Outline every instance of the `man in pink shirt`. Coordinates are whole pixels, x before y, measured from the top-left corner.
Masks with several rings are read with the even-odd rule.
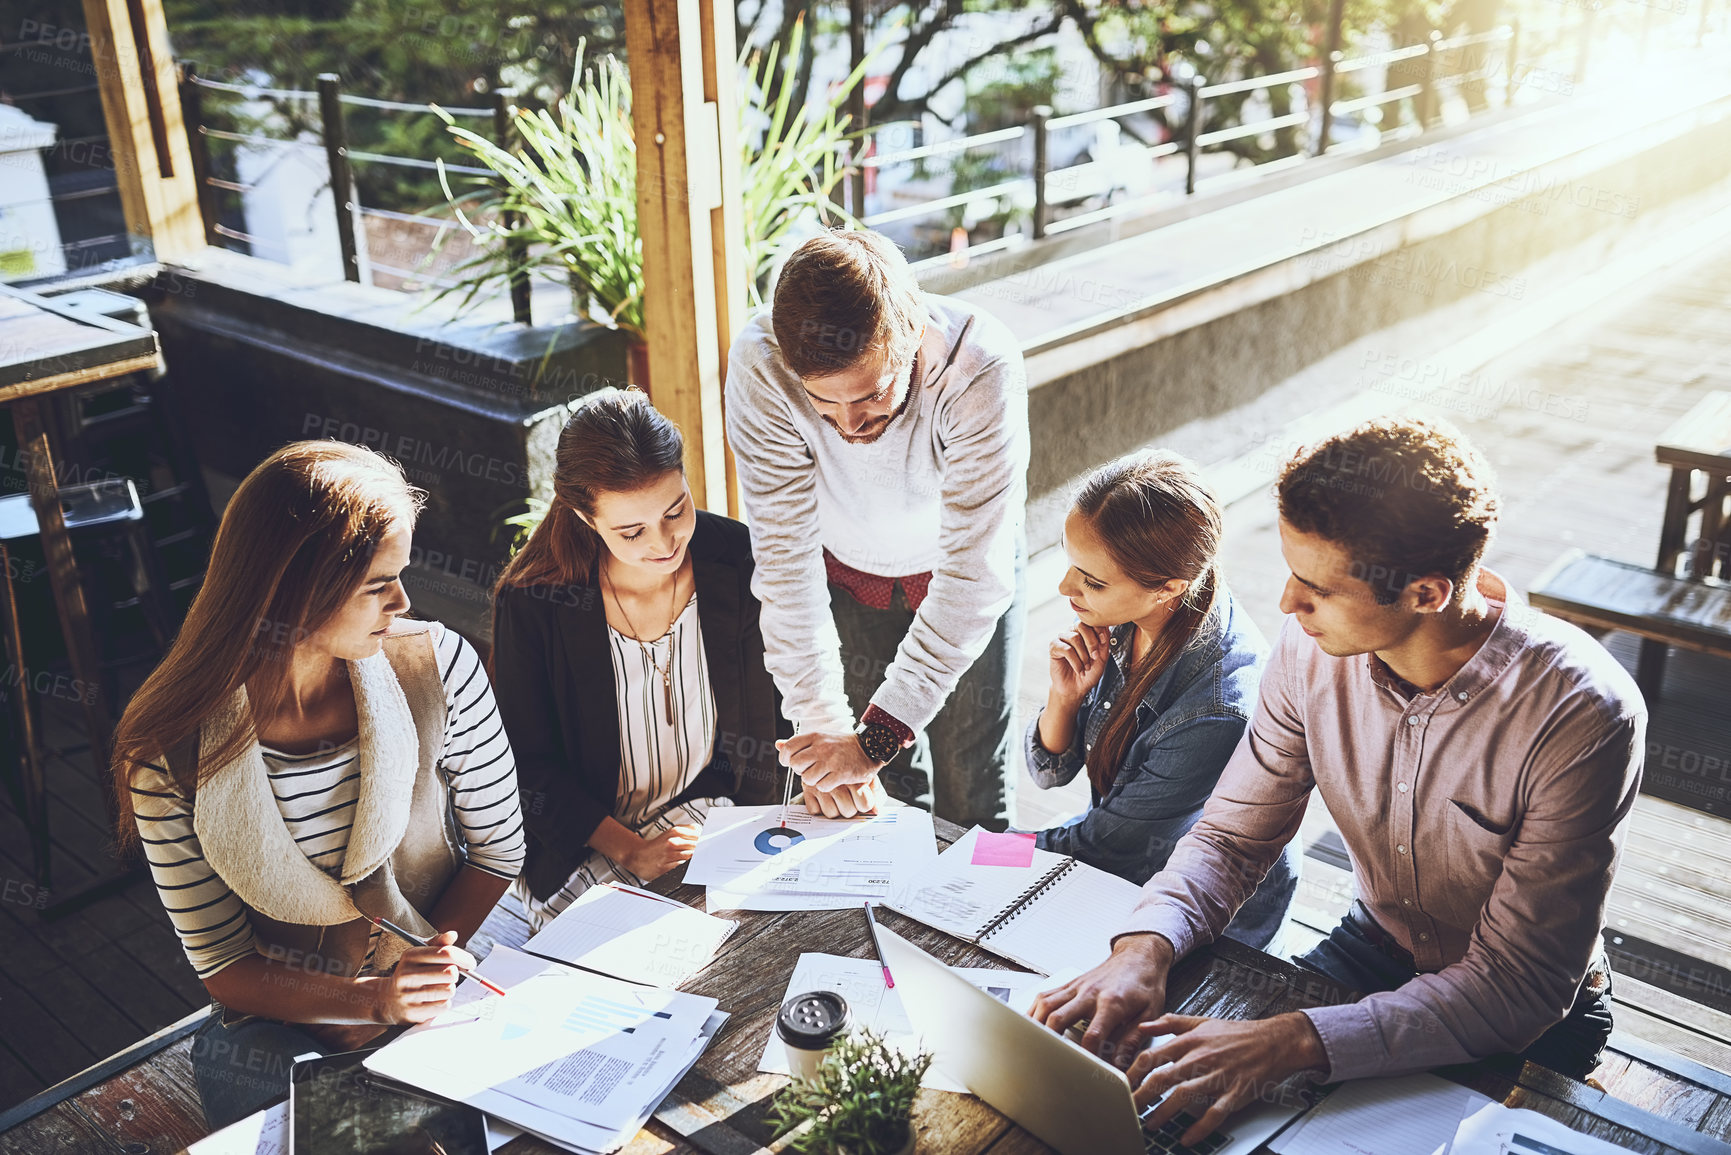
[[[1184,1140],[1195,1143],[1262,1090],[1302,1070],[1328,1081],[1411,1072],[1512,1051],[1581,1079],[1595,1067],[1610,1032],[1609,977],[1600,940],[1612,871],[1640,779],[1647,711],[1634,682],[1598,643],[1574,627],[1536,612],[1480,561],[1493,535],[1499,506],[1487,462],[1446,422],[1377,420],[1311,447],[1285,467],[1278,486],[1281,550],[1291,574],[1280,601],[1287,618],[1262,681],[1256,713],[1197,824],[1179,844],[1099,967],[1038,999],[1030,1013],[1057,1031],[1089,1019],[1083,1045],[1120,1056],[1143,1103],[1177,1088],[1151,1117],[1156,1125],[1183,1111],[1197,1118]],[[1164,1015],[1166,975],[1176,959],[1216,938],[1299,828],[1313,787],[1321,794],[1351,854],[1358,900],[1333,934],[1298,962],[1365,996],[1357,1002],[1245,1022]]]

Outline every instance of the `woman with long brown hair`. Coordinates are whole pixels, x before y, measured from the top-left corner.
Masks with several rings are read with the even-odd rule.
[[[696,508],[684,475],[681,432],[639,392],[606,388],[576,404],[557,446],[553,498],[545,517],[499,579],[495,594],[493,667],[503,720],[516,752],[524,794],[529,859],[519,888],[537,926],[598,882],[649,882],[690,857],[703,816],[716,804],[779,802],[784,781],[774,742],[788,734],[764,660],[749,534],[741,523]]]
[[[1051,644],[1049,655],[1050,687],[1046,706],[1030,727],[1025,742],[1028,770],[1041,788],[1064,786],[1085,770],[1091,789],[1091,807],[1072,822],[1040,832],[1036,843],[1141,884],[1164,866],[1176,842],[1193,826],[1244,731],[1256,699],[1268,644],[1222,581],[1219,555],[1222,521],[1219,504],[1194,465],[1176,454],[1149,450],[1113,461],[1090,474],[1079,489],[1065,523],[1064,545],[1070,564],[1059,586],[1079,621]],[[1290,847],[1225,933],[1258,948],[1266,946],[1279,928],[1297,885],[1297,852]]]
[[[400,619],[410,606],[400,581],[422,497],[391,461],[356,445],[312,441],[290,444],[267,458],[242,482],[224,512],[202,588],[168,654],[132,699],[116,731],[114,766],[123,844],[141,848],[190,962],[222,1012],[199,1030],[193,1050],[194,1073],[210,1126],[224,1126],[287,1091],[289,1059],[302,1052],[352,1049],[394,1025],[425,1021],[449,1004],[459,968],[475,961],[461,948],[521,869],[523,842],[513,758],[477,654],[454,630]],[[382,918],[432,939],[431,946],[411,948],[370,921]]]

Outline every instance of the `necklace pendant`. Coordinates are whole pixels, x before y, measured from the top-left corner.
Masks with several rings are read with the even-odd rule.
[[[669,666],[663,678],[666,720],[669,727],[673,726],[675,721],[674,712],[674,701],[671,676],[671,656],[670,654]]]

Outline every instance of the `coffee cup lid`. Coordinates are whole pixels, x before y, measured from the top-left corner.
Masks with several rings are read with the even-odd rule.
[[[784,1042],[802,1049],[813,1050],[826,1048],[849,1028],[851,1021],[851,1011],[844,997],[834,991],[817,991],[793,996],[781,1008],[777,1020],[777,1033]]]

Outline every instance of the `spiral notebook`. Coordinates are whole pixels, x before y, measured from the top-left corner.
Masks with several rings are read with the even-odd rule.
[[[985,865],[973,862],[980,828],[976,826],[938,857],[935,869],[893,898],[887,905],[914,919],[977,944],[993,953],[1047,975],[1090,969],[1109,955],[1112,940],[1140,899],[1141,887],[1067,856],[1034,848],[1029,866]]]

